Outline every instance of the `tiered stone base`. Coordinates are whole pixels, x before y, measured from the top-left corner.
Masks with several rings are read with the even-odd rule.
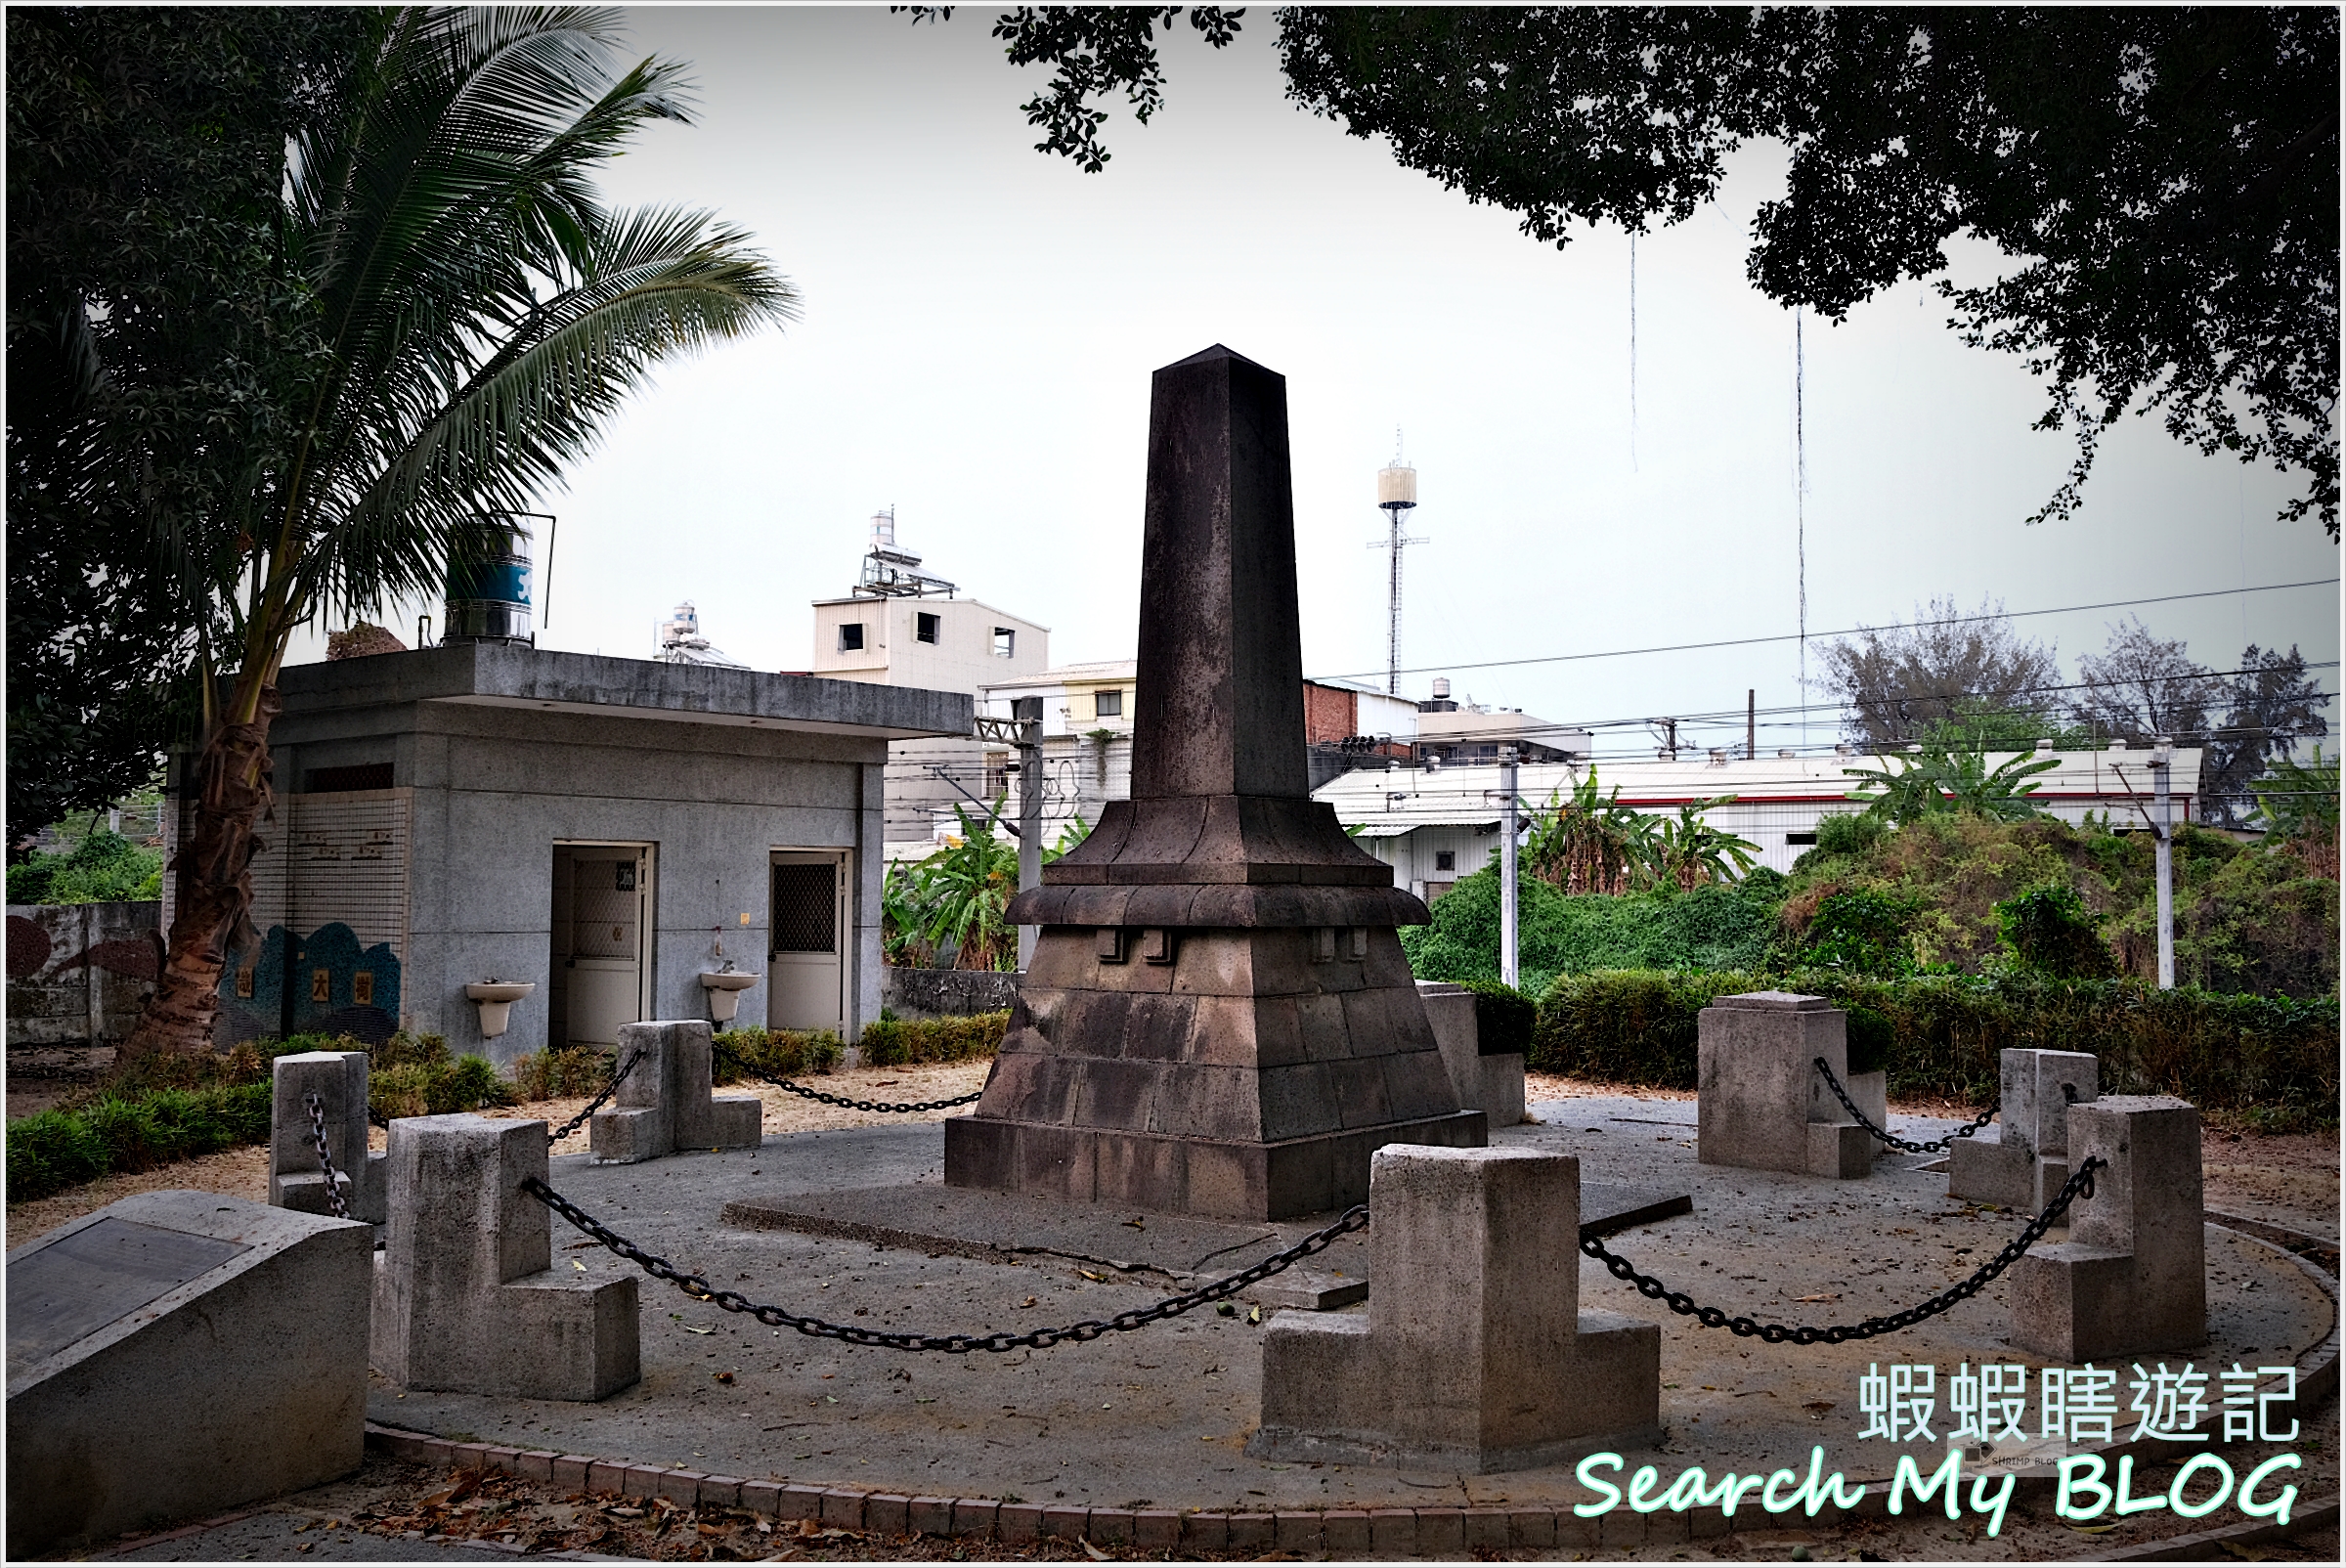
[[[1459,1111],[1427,1119],[1266,1143],[1252,1143],[1012,1121],[972,1115],[945,1121],[947,1184],[1118,1205],[1158,1213],[1183,1213],[1234,1219],[1270,1220],[1344,1208],[1368,1200],[1370,1155],[1386,1143],[1403,1143],[1472,1149],[1486,1143],[1486,1119],[1481,1111]]]

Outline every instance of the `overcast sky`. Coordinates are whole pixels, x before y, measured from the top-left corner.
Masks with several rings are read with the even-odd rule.
[[[717,645],[759,669],[807,665],[813,601],[849,587],[877,506],[895,506],[899,539],[970,595],[1051,627],[1054,663],[1131,656],[1135,637],[1149,372],[1217,341],[1288,378],[1306,671],[1377,677],[1385,665],[1385,569],[1373,478],[1402,435],[1421,481],[1405,576],[1404,693],[1448,671],[1459,694],[1568,722],[1736,709],[1753,686],[1763,709],[1800,702],[1796,644],[1475,670],[1476,663],[1795,632],[1798,626],[1794,319],[1744,281],[1751,213],[1781,186],[1781,158],[1764,147],[1739,156],[1719,201],[1637,244],[1633,436],[1629,243],[1618,231],[1585,232],[1560,252],[1284,100],[1266,10],[1219,54],[1183,29],[1167,47],[1167,109],[1148,127],[1113,118],[1103,174],[1038,152],[1018,106],[1045,77],[1006,65],[984,8],[918,28],[881,9],[643,9],[630,12],[638,48],[692,64],[700,123],[653,127],[606,177],[612,200],[711,206],[749,230],[804,295],[804,323],[663,370],[545,508],[560,515],[542,645],[648,657],[656,621],[689,597]],[[2025,527],[2071,458],[2067,435],[2030,431],[2045,397],[2019,360],[1962,347],[1936,301],[1911,283],[1857,308],[1844,326],[1805,323],[1806,599],[1812,632],[1894,620],[1935,594],[2020,610],[2335,576],[2336,553],[2316,523],[2273,520],[2296,481],[2179,448],[2149,418],[2110,435],[2078,516]],[[2249,640],[2337,659],[2339,599],[2329,588],[2144,606],[2145,622],[2223,670]],[[2073,668],[2122,610],[2024,619]],[[1995,256],[1959,252],[1962,279],[1988,277]]]

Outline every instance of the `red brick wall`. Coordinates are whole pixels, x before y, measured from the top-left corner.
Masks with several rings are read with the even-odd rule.
[[[1354,692],[1305,681],[1304,697],[1307,745],[1333,744],[1357,733],[1357,702]]]

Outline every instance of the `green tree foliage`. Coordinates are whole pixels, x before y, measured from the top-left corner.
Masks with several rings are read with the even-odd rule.
[[[1966,343],[2022,356],[2051,393],[2038,428],[2071,427],[2078,445],[2071,470],[2036,518],[2073,512],[2103,434],[2126,411],[2158,412],[2175,440],[2305,475],[2307,490],[2283,508],[2338,534],[2338,18],[2334,9],[2259,7],[1980,9],[1559,7],[1290,8],[1274,13],[1289,98],[1467,196],[1520,214],[1526,234],[1562,245],[1580,223],[1681,223],[1717,193],[1730,151],[1771,137],[1790,152],[1786,193],[1758,210],[1747,275],[1770,298],[1841,320],[1852,306],[1907,279],[1933,279]],[[1047,150],[1102,169],[1100,101],[1121,89],[1145,119],[1164,101],[1154,34],[1180,8],[1020,8],[996,22],[1014,63],[1051,65],[1051,84],[1025,107]],[[1948,240],[1983,239],[2014,260],[1993,282],[1961,288],[1945,278]],[[1197,8],[1191,21],[1218,48],[1238,30],[1238,13]]]
[[[481,512],[522,510],[586,451],[655,364],[790,319],[797,297],[737,230],[705,211],[604,206],[592,176],[650,121],[687,119],[682,68],[667,61],[618,64],[621,18],[608,10],[405,10],[365,13],[369,29],[323,110],[268,161],[271,204],[253,233],[289,286],[269,310],[320,347],[272,372],[267,405],[287,438],[256,446],[233,435],[207,451],[231,478],[174,544],[206,617],[223,625],[218,664],[235,672],[216,700],[208,675],[193,828],[181,855],[181,895],[160,986],[124,1050],[199,1049],[210,1033],[226,953],[248,944],[252,827],[270,806],[268,741],[278,669],[293,632],[325,612],[367,613],[387,600],[433,591]]]
[[[150,781],[174,731],[192,720],[198,650],[222,626],[202,588],[202,539],[218,514],[239,512],[254,466],[283,461],[295,418],[284,390],[324,342],[282,240],[284,151],[290,140],[314,134],[341,102],[346,75],[380,16],[359,8],[83,7],[12,9],[7,16],[8,819],[22,827],[106,806]]]
[[[89,834],[66,854],[35,853],[7,869],[7,901],[12,904],[64,904],[160,899],[162,855],[113,831],[100,829]]]
[[[2015,756],[1991,767],[1984,752],[1975,749],[1935,749],[1926,747],[1890,758],[1893,767],[1843,769],[1848,776],[1873,783],[1874,791],[1855,791],[1847,798],[1866,803],[1866,810],[1901,827],[1932,815],[1965,813],[1995,821],[2018,821],[2037,813],[2027,796],[2039,787],[2026,780],[2058,765],[2056,760]]]
[[[2301,764],[2290,759],[2283,760],[2253,787],[2258,825],[2284,840],[2327,842],[2334,860],[2340,820],[2340,767],[2338,758],[2325,759],[2317,745],[2309,762]]]
[[[1741,884],[1706,884],[1684,892],[1670,888],[1620,895],[1565,893],[1542,880],[1526,878],[1519,884],[1519,966],[1523,990],[1539,995],[1557,975],[1602,968],[1703,969],[1757,967],[1767,952],[1775,928],[1782,878],[1761,869]],[[1460,879],[1432,906],[1429,926],[1404,929],[1401,939],[1418,979],[1495,984],[1499,979],[1499,890],[1497,867],[1487,867]]]
[[[1558,789],[1545,806],[1531,809],[1523,857],[1529,873],[1569,893],[1618,893],[1648,886],[1652,880],[1656,819],[1618,803],[1619,785],[1606,792],[1601,788],[1598,769],[1592,764],[1586,775],[1576,780],[1569,795]]]
[[[925,953],[948,958],[950,968],[1011,970],[1017,963],[1017,931],[1004,920],[1009,902],[1018,891],[1018,846],[995,837],[992,829],[1004,803],[999,797],[985,819],[974,818],[967,806],[955,806],[961,831],[956,842],[916,865],[891,872],[897,883],[892,916],[901,938],[898,951],[910,957]]]
[[[1820,909],[1839,894],[1861,891],[1909,909],[1902,935],[1916,970],[1987,974],[2009,959],[1998,904],[2049,886],[2074,891],[2122,976],[2154,980],[2156,968],[2154,858],[2149,835],[2074,826],[2045,815],[2008,824],[1951,813],[1930,816],[1902,829],[1820,844],[1798,861],[1783,899],[1780,930],[1768,962],[1788,969],[1803,962]],[[2176,830],[2174,849],[2175,924],[2178,979],[2212,990],[2307,997],[2333,993],[2338,981],[2339,887],[2334,874],[2321,874],[2281,839],[2248,847],[2186,824]]]
[[[1816,686],[1838,701],[1845,712],[1845,740],[1873,753],[1914,743],[2031,750],[2052,721],[2048,689],[2061,681],[2060,662],[2055,648],[2020,636],[1996,601],[1984,601],[1977,612],[1963,613],[1950,597],[1918,606],[1913,622],[1861,630],[1823,646]]]
[[[2029,890],[1994,905],[2003,943],[2021,968],[2057,979],[2099,979],[2114,974],[2114,963],[2099,933],[2099,925],[2075,890],[2065,883],[2055,883]]]

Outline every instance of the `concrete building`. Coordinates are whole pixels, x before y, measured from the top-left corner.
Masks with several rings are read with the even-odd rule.
[[[1042,703],[1044,845],[1053,847],[1077,820],[1096,826],[1108,802],[1129,799],[1136,662],[1130,659],[1071,665],[987,685],[981,694],[982,711],[991,718],[1011,719],[1017,699],[1039,698]],[[985,750],[985,797],[1007,790],[1006,821],[1020,820],[1020,779],[1013,750],[997,746]],[[947,811],[940,814],[937,831],[959,827]]]
[[[990,717],[1012,719],[1018,698],[1041,698],[1043,718],[1045,845],[1054,847],[1077,819],[1096,826],[1107,803],[1129,799],[1137,663],[1130,659],[1070,665],[984,687],[981,708]],[[1416,738],[1417,704],[1340,679],[1303,682],[1307,757],[1314,784],[1347,769],[1411,758]],[[1019,782],[1014,752],[998,745],[985,751],[985,797],[1009,791],[1005,820],[1018,820]],[[938,812],[935,833],[959,830],[949,808]],[[904,849],[926,854],[936,840]]]
[[[1883,758],[1846,755],[1737,759],[1718,752],[1673,762],[1533,762],[1519,768],[1519,798],[1534,809],[1574,789],[1593,764],[1604,792],[1619,786],[1619,803],[1651,813],[1674,812],[1682,805],[1730,795],[1735,801],[1704,813],[1708,823],[1757,844],[1760,863],[1783,872],[1813,844],[1822,817],[1863,809],[1848,794],[1861,783],[1844,770],[1891,766]],[[1455,880],[1488,864],[1499,844],[1501,798],[1498,766],[1400,765],[1347,773],[1317,788],[1315,798],[1330,804],[1361,845],[1395,868],[1396,883],[1431,901],[1446,893]],[[2034,777],[2038,808],[2072,823],[2107,812],[2114,829],[2147,827],[2152,789],[2147,751],[2043,752],[2059,765]],[[2171,771],[2174,821],[2194,819],[2202,751],[2177,747]],[[2019,754],[1989,754],[1991,767]]]
[[[973,698],[996,681],[1040,675],[1048,665],[1049,629],[973,598],[959,597],[954,584],[921,571],[922,558],[897,544],[892,511],[873,518],[873,543],[855,586],[847,597],[815,602],[811,674],[833,679],[964,694]],[[983,747],[966,729],[959,735],[892,743],[886,777],[886,840],[892,843],[933,842],[937,818],[953,823],[952,807],[979,795],[989,802],[999,786],[988,786]]]
[[[971,732],[971,698],[949,692],[469,643],[285,669],[271,741],[277,802],[252,869],[260,945],[224,974],[222,1041],[317,1029],[381,1039],[395,1027],[433,1032],[501,1065],[556,1042],[613,1045],[623,1023],[711,1016],[701,974],[732,967],[761,977],[737,996],[742,1022],[854,1031],[879,1012],[883,778],[891,742]],[[525,985],[503,1033],[488,1037],[466,986],[495,980]]]

